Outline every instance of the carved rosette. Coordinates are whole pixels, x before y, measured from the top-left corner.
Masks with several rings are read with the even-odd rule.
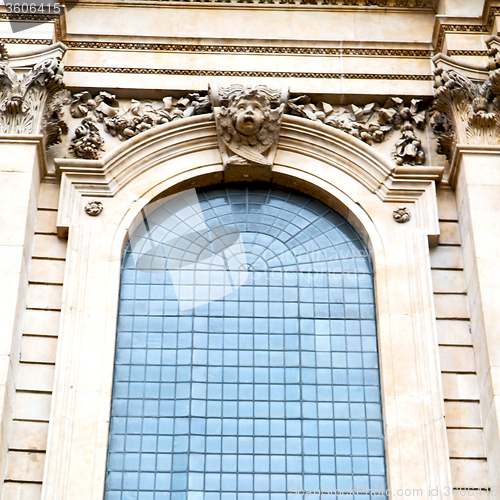
[[[95,217],[101,214],[104,208],[103,203],[99,201],[95,200],[92,200],[87,203],[84,208],[86,214],[90,216]]]
[[[8,55],[4,45],[0,43],[0,133],[13,134],[35,134],[44,133],[47,147],[60,141],[61,135],[67,132],[67,126],[62,120],[61,109],[65,98],[61,90],[63,86],[62,80],[63,64],[59,58],[48,58],[38,63],[29,71],[21,75],[17,73],[10,67]]]
[[[393,216],[394,220],[398,223],[405,223],[410,221],[411,217],[411,213],[408,208],[404,207],[400,207],[393,211]]]
[[[288,90],[279,91],[270,89],[265,86],[245,87],[241,85],[233,85],[227,88],[219,89],[215,86],[210,86],[210,96],[213,107],[220,150],[223,164],[226,171],[231,167],[254,167],[270,171],[275,157],[282,118],[288,98]]]
[[[440,152],[447,155],[450,161],[456,144],[482,145],[500,145],[500,69],[491,72],[488,79],[483,83],[476,83],[453,70],[445,70],[438,68],[435,72],[435,100],[434,105],[435,113],[432,118],[431,124],[439,139]]]

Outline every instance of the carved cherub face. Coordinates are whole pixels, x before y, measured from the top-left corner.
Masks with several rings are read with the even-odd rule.
[[[236,130],[243,135],[248,136],[256,134],[260,129],[265,115],[265,111],[261,103],[253,99],[243,98],[239,100],[236,106],[235,117],[234,116]]]

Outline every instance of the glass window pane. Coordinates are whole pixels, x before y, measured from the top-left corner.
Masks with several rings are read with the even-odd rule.
[[[127,247],[123,258],[105,498],[125,498],[120,491],[137,498],[279,500],[300,489],[339,488],[385,486],[385,464],[372,274],[365,246],[345,220],[324,205],[301,194],[274,188],[249,189],[223,186],[188,192],[167,200],[139,225]]]

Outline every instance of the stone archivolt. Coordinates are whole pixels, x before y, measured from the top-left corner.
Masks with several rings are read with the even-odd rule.
[[[431,124],[435,132],[439,137],[439,145],[442,153],[446,154],[449,160],[453,158],[454,147],[458,144],[465,145],[500,145],[500,69],[491,72],[488,79],[483,83],[477,83],[453,70],[445,70],[439,67],[435,73],[435,99],[434,106],[435,112],[432,117]]]

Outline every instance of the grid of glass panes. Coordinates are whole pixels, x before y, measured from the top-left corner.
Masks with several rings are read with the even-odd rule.
[[[297,490],[357,490],[360,500],[386,488],[378,363],[371,266],[362,242],[346,221],[325,206],[305,196],[276,189],[255,190],[235,188],[201,190],[198,194],[207,224],[230,224],[241,232],[250,269],[246,283],[225,297],[191,309],[181,310],[168,273],[136,271],[129,247],[125,254],[122,273],[105,500],[282,500],[296,497]]]

